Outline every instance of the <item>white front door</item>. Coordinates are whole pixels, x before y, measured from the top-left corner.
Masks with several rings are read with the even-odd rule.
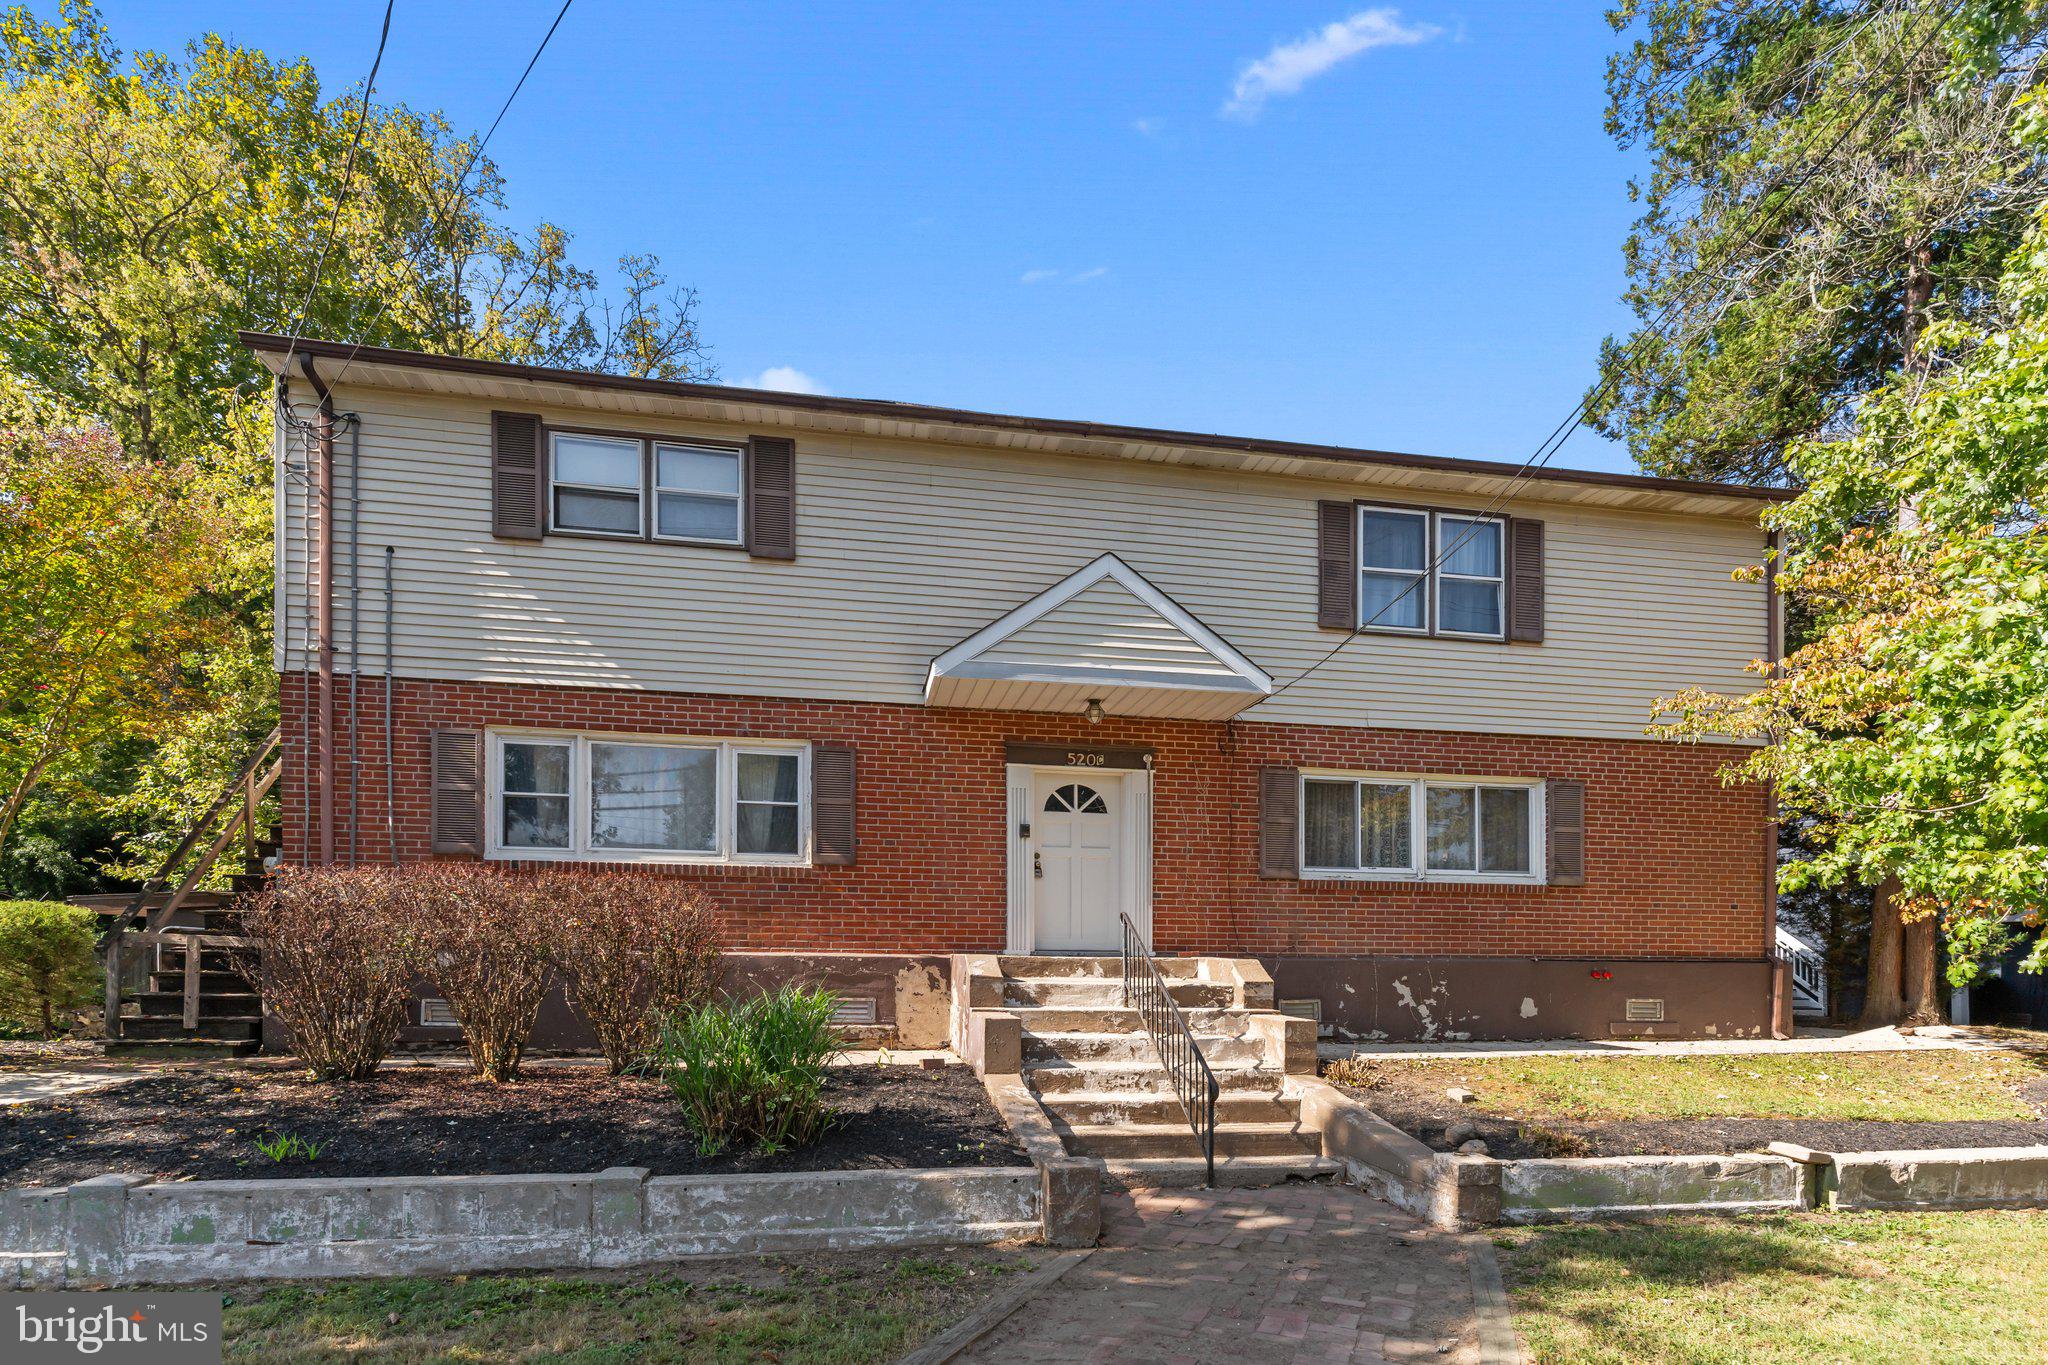
[[[1040,772],[1034,775],[1032,826],[1034,948],[1038,951],[1117,951],[1121,942],[1119,918],[1124,882],[1125,781],[1122,773],[1098,771],[1080,772]]]

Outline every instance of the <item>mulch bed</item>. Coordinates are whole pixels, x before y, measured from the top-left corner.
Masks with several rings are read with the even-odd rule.
[[[833,1067],[826,1094],[838,1116],[822,1139],[809,1147],[768,1155],[739,1151],[700,1157],[677,1104],[657,1080],[607,1076],[601,1068],[528,1068],[519,1081],[502,1087],[480,1083],[462,1068],[390,1067],[364,1083],[321,1083],[259,1067],[232,1067],[154,1077],[78,1097],[0,1109],[0,1183],[57,1185],[111,1172],[148,1173],[164,1179],[257,1179],[592,1172],[613,1166],[645,1166],[657,1175],[1029,1165],[970,1068],[956,1065],[939,1070],[870,1066]],[[256,1139],[285,1133],[319,1144],[317,1158],[275,1163],[256,1149]]]
[[[1799,1118],[1704,1118],[1595,1121],[1548,1117],[1538,1121],[1490,1116],[1445,1098],[1441,1078],[1430,1084],[1410,1076],[1390,1077],[1369,1088],[1340,1087],[1385,1119],[1437,1151],[1454,1151],[1459,1144],[1447,1140],[1446,1130],[1456,1123],[1473,1124],[1491,1156],[1504,1160],[1557,1157],[1730,1154],[1757,1151],[1771,1141],[1785,1141],[1828,1152],[2048,1145],[2048,1121],[1896,1122]],[[2048,1076],[2028,1084],[2020,1094],[2039,1111],[2048,1112]]]

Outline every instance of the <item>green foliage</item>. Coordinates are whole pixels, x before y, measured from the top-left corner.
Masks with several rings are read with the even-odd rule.
[[[1813,614],[1813,636],[1753,693],[1739,698],[1688,692],[1670,703],[1678,718],[1661,732],[1686,739],[1724,733],[1764,741],[1731,775],[1775,782],[1787,801],[1812,811],[1826,834],[1819,854],[1784,870],[1790,886],[1897,879],[1912,917],[1942,915],[1950,932],[1954,983],[1970,980],[1978,953],[1993,950],[2001,936],[1976,921],[2039,924],[2048,901],[2048,532],[2040,518],[2048,502],[2048,222],[2042,222],[2013,254],[1998,291],[1999,317],[1982,328],[1951,318],[1929,329],[1926,341],[1951,359],[1931,374],[1903,376],[1870,397],[1850,438],[1795,445],[1790,464],[1808,488],[1773,516],[1793,540],[1779,579],[1784,592],[1803,594]]]
[[[821,1136],[833,1116],[822,1095],[828,1067],[842,1045],[830,1021],[839,998],[830,991],[785,985],[772,993],[674,1015],[664,1021],[655,1049],[655,1066],[688,1115],[701,1153],[709,1156],[738,1143],[766,1153],[806,1145]]]
[[[0,901],[0,1020],[39,1029],[43,1038],[54,1036],[58,1013],[91,1003],[99,989],[100,977],[95,965],[95,917],[90,910],[54,902],[36,901]]]
[[[0,430],[0,849],[29,796],[45,784],[75,779],[106,747],[147,735],[153,726],[194,705],[191,663],[222,638],[220,619],[204,596],[220,567],[216,546],[225,533],[224,511],[183,463],[143,460],[124,450],[101,428]]]
[[[1784,483],[1794,445],[1840,429],[1844,413],[1902,366],[1935,316],[1991,317],[1993,284],[2044,195],[2041,148],[2023,135],[2014,115],[2042,82],[2040,60],[2048,16],[2038,5],[1968,0],[1955,7],[1875,0],[1620,0],[1609,19],[1631,44],[1610,61],[1608,129],[1624,147],[1645,147],[1653,169],[1633,190],[1644,209],[1625,245],[1629,304],[1643,326],[1604,344],[1590,420],[1656,474]]]
[[[322,1149],[322,1143],[294,1134],[277,1134],[264,1137],[258,1137],[252,1140],[259,1152],[273,1162],[279,1164],[296,1161],[312,1162],[316,1161]]]

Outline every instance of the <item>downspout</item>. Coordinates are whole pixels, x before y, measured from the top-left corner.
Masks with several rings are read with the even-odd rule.
[[[347,416],[352,438],[349,479],[349,547],[348,551],[350,635],[349,643],[348,804],[348,864],[357,862],[359,813],[359,704],[358,699],[360,668],[359,643],[360,561],[360,441],[361,421],[358,414],[352,413]]]
[[[395,547],[386,546],[384,552],[384,635],[383,736],[384,740],[385,813],[390,861],[395,868],[399,862],[398,839],[395,822],[394,741],[393,732],[394,634],[393,612],[395,601],[394,567]]]
[[[1783,996],[1791,969],[1788,962],[1781,973],[1777,949],[1778,905],[1778,865],[1780,849],[1780,809],[1774,782],[1765,784],[1766,827],[1764,879],[1766,956],[1771,968],[1771,1017],[1773,1034],[1784,1003]],[[1766,678],[1775,678],[1779,672],[1784,650],[1785,622],[1782,597],[1778,590],[1779,560],[1783,547],[1783,532],[1774,529],[1768,532],[1764,579],[1766,590],[1766,618],[1765,661],[1770,667]]]
[[[332,588],[333,552],[334,409],[332,394],[319,377],[311,355],[301,355],[302,370],[320,399],[317,427],[318,458],[313,478],[311,526],[315,532],[311,558],[317,567],[318,588],[315,597],[315,643],[318,681],[315,714],[317,865],[326,866],[334,863],[334,781],[335,771],[333,739],[334,707],[333,593]]]

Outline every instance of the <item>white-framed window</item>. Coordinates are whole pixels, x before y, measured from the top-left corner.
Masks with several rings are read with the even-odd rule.
[[[549,432],[550,530],[639,538],[643,533],[642,491],[643,475],[643,445],[638,439],[565,432]]]
[[[1427,632],[1430,514],[1425,511],[1367,506],[1360,509],[1359,538],[1360,584],[1358,598],[1360,624],[1376,629],[1417,633]]]
[[[549,733],[508,730],[490,732],[489,855],[499,858],[682,863],[803,863],[809,858],[808,745],[800,742]]]
[[[1542,859],[1544,820],[1543,784],[1538,780],[1305,772],[1301,779],[1301,866],[1306,877],[1540,883],[1545,879]]]
[[[1505,607],[1505,527],[1497,518],[1438,513],[1435,519],[1440,563],[1437,570],[1436,617],[1437,633],[1498,639],[1504,635]]]
[[[653,446],[654,476],[654,534],[656,538],[738,545],[742,542],[743,480],[742,452],[736,448],[702,444],[658,441]]]
[[[1500,517],[1387,506],[1361,505],[1358,510],[1358,623],[1365,630],[1497,640],[1506,639],[1506,522]]]

